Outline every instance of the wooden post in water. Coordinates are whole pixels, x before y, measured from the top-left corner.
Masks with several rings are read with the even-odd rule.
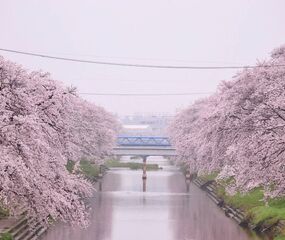
[[[186,188],[186,190],[188,193],[190,189],[191,175],[189,170],[187,170],[185,176]]]
[[[143,173],[142,177],[143,181],[145,179],[147,179],[146,170],[146,164],[147,156],[143,156]]]
[[[100,163],[99,168],[98,180],[99,186],[99,191],[102,191],[102,186],[103,172],[103,167]]]
[[[98,180],[99,184],[99,190],[101,193],[102,189],[102,179],[100,179]]]
[[[102,167],[103,167],[100,163],[99,168],[99,173],[98,177],[101,178],[103,177],[103,171]]]
[[[146,192],[146,179],[143,179],[143,192]]]

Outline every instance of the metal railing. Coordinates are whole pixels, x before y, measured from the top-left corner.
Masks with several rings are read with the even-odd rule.
[[[118,136],[117,141],[117,145],[120,146],[172,146],[168,137],[162,137],[144,136]]]

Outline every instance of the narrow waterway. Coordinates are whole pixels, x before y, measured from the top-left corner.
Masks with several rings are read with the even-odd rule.
[[[250,240],[259,238],[252,236],[240,227],[232,220],[226,217],[222,211],[199,189],[191,184],[188,190],[183,175],[174,167],[168,165],[166,160],[159,158],[151,158],[151,162],[158,162],[164,169],[159,171],[152,171],[148,172],[146,184],[146,192],[143,192],[142,172],[123,169],[115,169],[108,172],[103,179],[101,192],[97,192],[91,202],[93,210],[91,216],[91,222],[89,227],[84,230],[72,227],[62,224],[57,224],[49,230],[47,234],[42,238],[45,240],[144,240],[156,240],[160,239],[167,240]]]

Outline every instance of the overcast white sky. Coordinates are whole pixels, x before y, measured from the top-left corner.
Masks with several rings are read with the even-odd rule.
[[[68,0],[52,1],[24,0],[1,0],[0,17],[1,27],[0,48],[4,48],[48,54],[52,55],[85,59],[122,62],[127,63],[187,65],[201,66],[210,65],[244,65],[255,64],[257,59],[266,59],[273,48],[285,43],[285,0],[279,0],[203,0],[139,0],[107,0],[103,1],[91,0],[74,1]],[[213,92],[221,80],[229,79],[235,74],[236,70],[177,70],[134,68],[75,63],[51,60],[0,52],[0,55],[19,63],[30,70],[42,70],[50,72],[54,78],[63,82],[67,85],[75,85],[80,92],[116,93],[169,93],[192,92]],[[184,107],[201,96],[197,95],[190,96],[127,96],[82,96],[118,114],[149,113],[174,113],[176,109]]]

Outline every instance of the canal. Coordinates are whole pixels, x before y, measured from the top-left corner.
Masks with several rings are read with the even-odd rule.
[[[63,224],[57,224],[49,229],[47,233],[42,239],[47,240],[147,240],[156,240],[160,239],[167,240],[246,240],[259,239],[241,228],[231,219],[227,218],[221,210],[208,198],[206,194],[194,185],[190,185],[188,192],[183,175],[174,166],[170,166],[166,159],[152,157],[147,161],[152,162],[158,162],[164,169],[159,171],[149,171],[147,176],[146,187],[146,191],[143,192],[142,171],[122,169],[115,169],[108,172],[105,176],[102,183],[102,191],[95,194],[91,201],[92,209],[90,226],[85,230],[68,226]]]

